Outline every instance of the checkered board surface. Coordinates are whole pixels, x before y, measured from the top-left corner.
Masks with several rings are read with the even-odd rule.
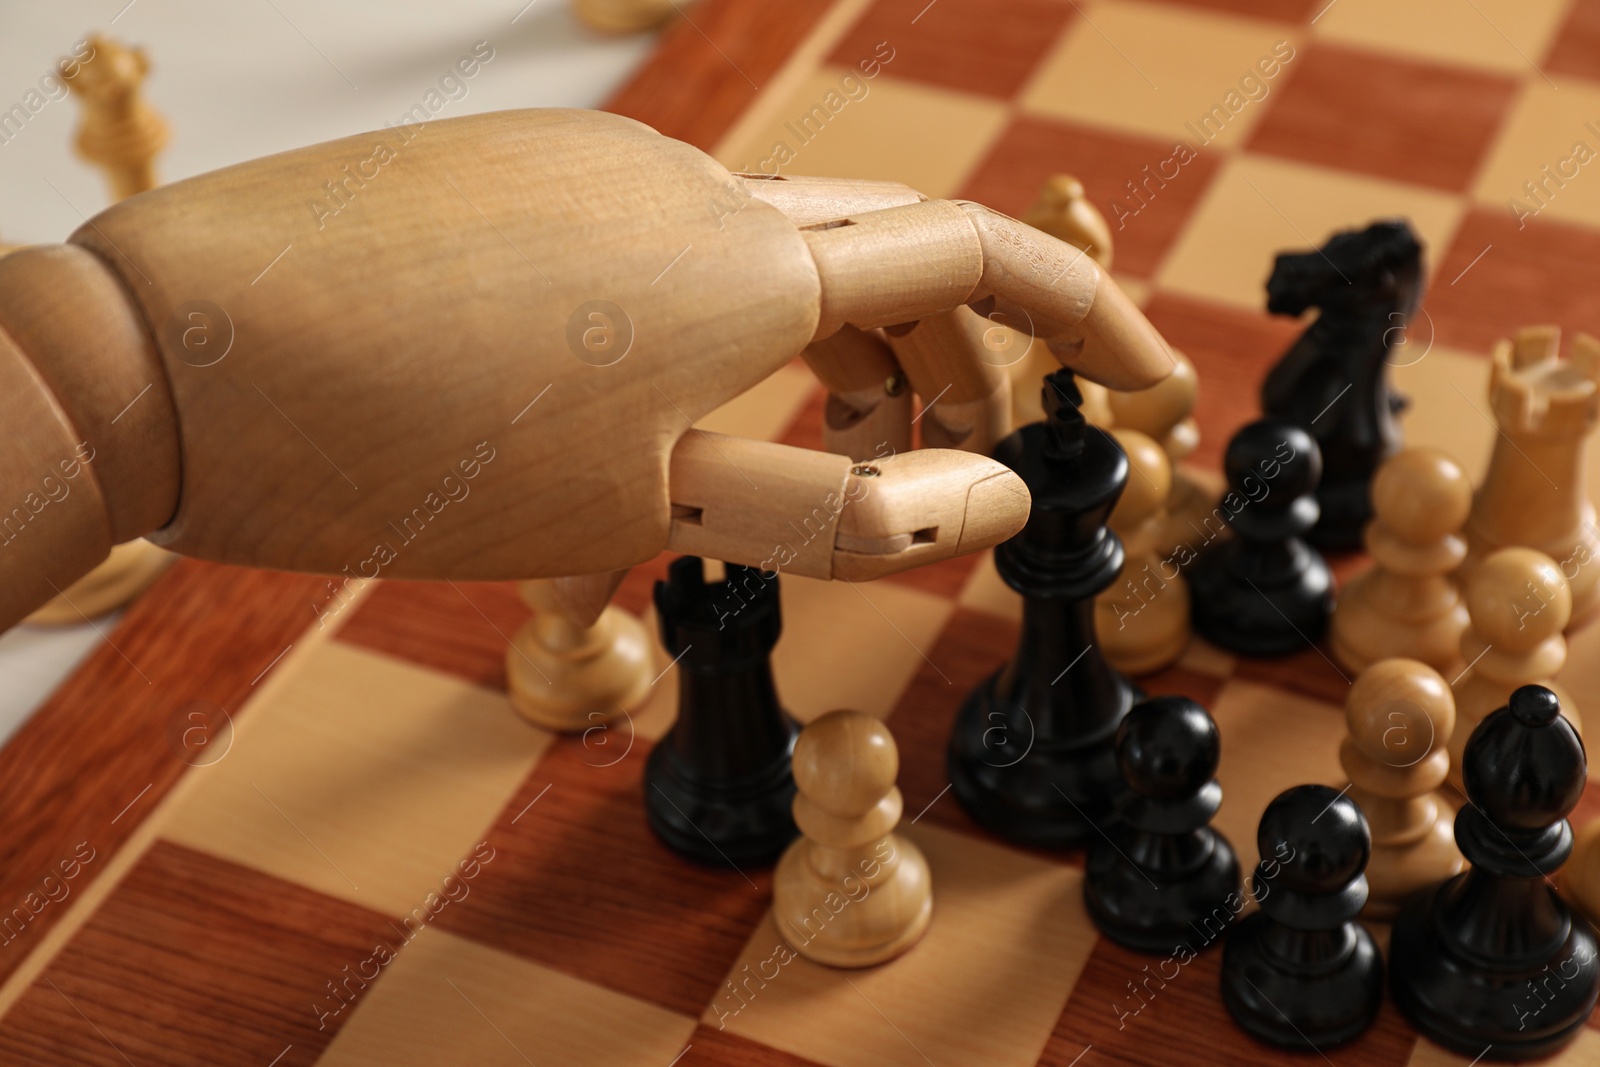
[[[946,791],[943,749],[959,700],[1011,651],[1020,608],[984,555],[861,586],[783,578],[785,634],[774,655],[780,695],[802,721],[843,705],[886,718],[900,742],[908,835],[931,861],[937,902],[931,933],[904,958],[867,972],[834,972],[797,959],[768,981],[746,981],[775,951],[768,871],[712,872],[679,859],[650,837],[640,806],[644,757],[673,720],[676,676],[667,667],[641,713],[583,737],[554,737],[513,716],[504,698],[506,641],[528,614],[509,585],[383,584],[344,606],[322,579],[179,562],[0,754],[0,903],[30,916],[0,944],[0,1064],[27,1064],[920,1065],[1443,1064],[1461,1062],[1418,1039],[1392,1008],[1354,1045],[1297,1057],[1255,1044],[1231,1025],[1219,1001],[1217,952],[1153,980],[1146,959],[1099,939],[1081,904],[1082,856],[1020,851],[977,830]],[[711,151],[732,168],[759,166],[781,140],[794,151],[786,172],[889,178],[1020,214],[1051,172],[1076,173],[1114,226],[1117,278],[1201,374],[1199,466],[1214,467],[1229,432],[1253,414],[1259,378],[1301,326],[1264,315],[1262,285],[1274,252],[1318,244],[1333,230],[1403,213],[1427,240],[1433,283],[1394,378],[1412,398],[1407,440],[1446,448],[1480,473],[1494,434],[1484,398],[1490,344],[1523,323],[1600,330],[1600,175],[1571,162],[1577,141],[1600,150],[1600,0],[1193,0],[934,0],[707,0],[664,36],[659,53],[613,106]],[[1212,711],[1224,735],[1220,827],[1252,865],[1255,822],[1268,799],[1295,782],[1337,783],[1345,678],[1314,648],[1278,661],[1240,660],[1198,643],[1145,688],[1194,696]],[[798,362],[703,422],[707,428],[817,446],[822,395]],[[883,43],[893,56],[803,145],[791,129]],[[1600,626],[1574,633],[1566,684],[1583,701],[1600,691]],[[631,573],[617,603],[643,614],[664,558]],[[1554,1063],[1600,1064],[1600,1035],[1590,1028]],[[1208,144],[1189,127],[1217,105],[1231,110]],[[1172,176],[1177,141],[1199,150]],[[1576,819],[1600,812],[1592,787]]]

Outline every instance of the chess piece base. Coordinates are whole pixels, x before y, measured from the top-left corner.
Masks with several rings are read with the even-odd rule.
[[[1409,1021],[1430,1040],[1459,1054],[1491,1060],[1518,1060],[1546,1055],[1566,1045],[1583,1028],[1596,1003],[1600,983],[1596,932],[1581,916],[1573,915],[1566,938],[1555,950],[1487,972],[1479,968],[1468,970],[1449,949],[1433,917],[1435,897],[1466,874],[1457,878],[1414,895],[1407,901],[1394,925],[1390,951],[1391,998]],[[1555,980],[1537,981],[1554,974]]]
[[[114,546],[108,558],[90,572],[27,617],[26,622],[41,626],[68,626],[99,617],[124,607],[153,584],[175,559],[172,554],[147,541],[139,539]]]
[[[1185,944],[1196,953],[1216,944],[1243,906],[1239,864],[1230,844],[1213,830],[1206,829],[1211,848],[1198,869],[1172,880],[1153,879],[1125,857],[1127,846],[1120,841],[1116,849],[1102,840],[1089,850],[1083,891],[1086,907],[1099,930],[1114,941],[1136,951],[1170,954]],[[1126,839],[1124,831],[1110,830],[1114,836]]]
[[[1332,967],[1298,975],[1271,965],[1271,951],[1263,938],[1273,921],[1258,911],[1242,920],[1229,936],[1224,948],[1221,988],[1224,1003],[1233,1019],[1253,1037],[1283,1048],[1324,1050],[1356,1038],[1370,1026],[1381,1007],[1384,975],[1382,957],[1370,934],[1356,922],[1348,926],[1349,945]]]
[[[1171,579],[1149,600],[1142,600],[1115,586],[1096,602],[1096,631],[1103,654],[1116,670],[1129,675],[1151,674],[1175,662],[1188,646],[1191,635],[1191,606],[1187,583],[1180,574]]]
[[[1434,798],[1439,807],[1440,817],[1419,840],[1402,845],[1390,846],[1375,845],[1366,871],[1369,888],[1368,904],[1362,911],[1363,918],[1384,921],[1392,920],[1413,893],[1460,873],[1466,865],[1454,838],[1452,811],[1441,795]]]
[[[578,647],[562,650],[551,649],[538,640],[537,616],[517,633],[506,656],[508,695],[519,714],[539,727],[560,732],[583,731],[638,709],[650,695],[653,657],[649,635],[640,620],[618,607],[607,607]]]
[[[674,756],[670,737],[662,739],[650,753],[644,774],[645,806],[649,826],[665,844],[679,854],[708,866],[746,868],[772,864],[798,833],[791,810],[796,790],[791,771],[791,754],[798,727],[789,719],[790,740],[779,759],[739,782],[716,787],[693,779]]]
[[[893,840],[896,867],[889,879],[878,881],[858,877],[832,881],[819,876],[808,860],[814,845],[803,838],[792,843],[781,857],[774,874],[773,917],[781,935],[797,953],[815,962],[833,967],[858,968],[873,966],[894,959],[914,946],[928,930],[932,915],[931,873],[925,857],[908,839],[895,834]]]
[[[1355,578],[1341,591],[1329,631],[1330,648],[1335,658],[1349,670],[1359,673],[1381,659],[1400,657],[1418,660],[1449,676],[1460,660],[1460,639],[1470,622],[1465,604],[1458,599],[1447,611],[1425,618],[1405,619],[1380,611],[1369,597],[1371,571]]]
[[[953,792],[968,814],[987,830],[1016,843],[1043,848],[1071,848],[1082,844],[1097,833],[1095,825],[1108,819],[1115,799],[1123,787],[1114,756],[1115,727],[1144,693],[1120,676],[1116,676],[1118,707],[1108,729],[1071,747],[1039,741],[1035,722],[1021,708],[1007,707],[994,694],[999,671],[974,690],[959,710],[946,757]]]
[[[1324,636],[1333,608],[1333,573],[1318,555],[1296,570],[1289,583],[1252,584],[1241,575],[1232,574],[1232,557],[1249,548],[1236,540],[1216,544],[1196,560],[1189,575],[1195,632],[1218,646],[1238,654],[1263,657],[1289,654],[1303,649]]]

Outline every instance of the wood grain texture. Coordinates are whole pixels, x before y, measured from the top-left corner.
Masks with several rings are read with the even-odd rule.
[[[606,732],[611,740],[602,746],[586,738],[562,738],[553,745],[487,834],[497,856],[474,883],[471,896],[442,912],[436,922],[443,930],[522,956],[562,972],[691,1016],[699,1016],[716,994],[726,972],[767,910],[771,889],[771,871],[712,870],[688,863],[656,839],[644,819],[641,778],[650,746],[641,736],[624,749],[632,724],[624,721]]]
[[[690,1038],[689,1045],[690,1050],[679,1063],[679,1067],[822,1067],[817,1063],[702,1023]]]
[[[924,649],[926,657],[888,720],[901,755],[900,785],[909,822],[927,821],[966,833],[983,833],[948,792],[945,753],[958,708],[969,692],[1006,660],[1015,648],[1017,626],[986,614],[958,607],[932,647]]]
[[[637,791],[643,743],[608,774],[596,765],[615,757],[620,736],[613,728],[603,749],[577,740],[561,742],[506,803],[490,839],[501,852],[456,915],[453,903],[443,917],[487,952],[509,942],[509,950],[561,970],[563,982],[583,978],[655,1000],[670,998],[680,1011],[699,1016],[707,998],[719,992],[751,929],[761,929],[767,885],[761,878],[755,891],[732,874],[727,885],[667,855],[644,828]],[[1179,667],[1142,681],[1149,692],[1181,692],[1233,715],[1222,715],[1226,751],[1234,753],[1234,777],[1227,783],[1224,815],[1232,820],[1227,830],[1243,854],[1262,802],[1290,776],[1322,776],[1335,752],[1345,685],[1312,649],[1281,661],[1235,661],[1204,648],[1194,648]],[[1542,320],[1562,321],[1570,330],[1595,327],[1600,251],[1592,230],[1579,226],[1550,227],[1546,216],[1525,229],[1485,230],[1472,212],[1454,248],[1436,247],[1430,251],[1438,266],[1427,304],[1440,331],[1440,345],[1481,334],[1482,345],[1462,345],[1482,353],[1511,326]],[[1064,1067],[1098,1062],[1176,1067],[1187,1062],[1279,1063],[1284,1056],[1249,1042],[1232,1029],[1216,998],[1216,954],[1188,966],[1121,1030],[1112,1003],[1128,994],[1127,981],[1141,981],[1148,960],[1099,944],[1042,1053],[1042,1062]],[[891,686],[899,695],[890,724],[901,744],[907,824],[932,800],[934,804],[909,833],[927,833],[926,822],[941,822],[958,830],[961,844],[990,854],[1009,850],[980,836],[950,795],[938,796],[945,785],[944,754],[951,716],[969,687],[995,668],[1010,652],[1016,625],[997,614],[958,609],[938,640],[910,629],[920,652],[912,653],[891,634],[865,642],[848,637],[859,654],[827,680],[832,691],[882,685],[882,661],[903,651],[920,670],[908,687]],[[1300,324],[1267,316],[1256,305],[1242,310],[1164,292],[1156,285],[1150,314],[1175,346],[1189,351],[1200,368],[1199,419],[1203,444],[1196,458],[1202,466],[1214,467],[1230,433],[1254,413],[1259,377],[1300,329]],[[378,587],[369,606],[352,608],[345,637],[355,643],[493,687],[497,686],[505,642],[476,609],[447,585],[396,583]],[[758,95],[688,23],[679,23],[667,44],[674,50],[646,66],[638,81],[651,91],[625,90],[660,115],[662,132],[692,139],[698,124],[709,130],[724,129],[742,103]],[[66,716],[70,727],[52,732],[52,747],[30,747],[30,762],[48,761],[30,790],[52,793],[51,803],[75,809],[93,799],[77,785],[85,761],[74,753],[91,737],[101,762],[138,765],[146,748],[165,759],[167,741],[160,731],[129,731],[101,706],[90,710],[56,701],[50,716]],[[197,964],[194,974],[168,982],[163,971],[151,982],[140,958],[124,955],[116,966],[104,966],[84,976],[102,988],[116,982],[137,988],[126,997],[134,1005],[152,1004],[151,1017],[172,1018],[198,1000],[214,1017],[254,1018],[269,1011],[266,1000],[238,1002],[230,986],[234,971],[225,965]],[[804,46],[803,33],[785,31],[798,12],[810,11],[813,19],[828,4],[771,4],[769,0],[713,0],[687,11],[700,27],[740,25],[772,53],[766,70],[775,70],[790,49]],[[728,1063],[796,1067],[805,1061],[754,1041],[717,1030],[714,1022],[690,1033],[681,1063]],[[228,681],[244,692],[259,669],[283,646],[267,649],[256,664],[233,663],[213,645],[200,646],[166,628],[149,636],[153,646],[170,649],[184,671]],[[218,584],[199,625],[233,627],[245,632],[268,598],[232,570],[205,568]],[[1412,1036],[1389,1009],[1375,1030],[1357,1044],[1329,1055],[1341,1067],[1399,1067],[1411,1054]],[[852,590],[840,589],[845,607],[825,618],[840,620],[838,629],[816,623],[823,616],[795,614],[786,643],[801,642],[815,662],[829,664],[827,642],[862,630],[846,613],[853,611],[881,626],[881,620]],[[16,870],[15,856],[26,866],[57,859],[50,847],[24,855],[16,850],[36,847],[35,834],[70,844],[77,840],[48,819],[41,822],[23,810],[0,828],[0,876]],[[1025,149],[1011,165],[1000,151],[982,165],[983,180],[996,190],[1015,190],[1016,204],[996,203],[1008,211],[1021,211],[1038,191],[1028,170],[1047,165],[1054,139],[1040,137],[1041,149]],[[846,987],[849,1004],[811,1005],[799,1016],[802,1026],[836,1031],[857,1011],[897,1050],[877,1062],[925,1062],[880,1016]],[[1134,227],[1161,222],[1169,236],[1151,237],[1140,277],[1157,278],[1172,238],[1192,216],[1189,208],[1163,216],[1159,199],[1119,235],[1119,271],[1130,242],[1139,243]],[[1321,0],[1186,0],[1188,8],[1294,21],[1308,19],[1325,5]],[[34,987],[23,1001],[31,1046],[22,1062],[52,1062],[36,1046],[39,1025],[83,1025],[48,987]],[[962,559],[886,580],[894,584],[912,583],[952,600],[968,583],[974,562]],[[509,587],[459,584],[508,637],[526,614]],[[631,571],[616,600],[636,613],[648,605],[650,583],[667,561],[664,555]],[[780,437],[789,444],[820,444],[820,389],[814,401]],[[300,625],[315,625],[309,601],[326,602],[328,593],[322,582],[277,575],[272,579],[300,584],[294,606],[306,616]],[[109,1047],[77,1043],[51,1055],[91,1063],[124,1063]],[[990,939],[974,938],[970,928],[945,928],[976,946],[966,957],[974,968],[997,967]],[[998,975],[994,988],[1034,989],[1040,983],[1041,968],[1015,968]],[[110,911],[100,922],[92,919],[82,944],[103,945],[108,931],[120,944],[138,935],[108,930]],[[865,984],[862,988],[900,1026],[915,1036],[916,1011],[904,1015]],[[1575,825],[1600,815],[1600,790],[1590,788],[1573,817]],[[910,969],[904,980],[943,984],[932,972],[917,973],[919,948],[891,967]],[[32,769],[0,752],[0,787]],[[154,788],[115,824],[119,829],[137,822],[149,808]],[[163,583],[153,590],[134,612],[171,601],[171,586]],[[1040,912],[1041,919],[1058,916],[1077,903],[1062,896]],[[760,996],[774,1002],[798,979],[789,974]],[[116,751],[102,751],[96,732],[114,730],[122,744]],[[1495,247],[1452,287],[1449,283],[1491,240]],[[949,1046],[922,1045],[932,1062],[947,1063]],[[90,660],[105,677],[107,660],[122,662],[104,647]],[[842,1063],[872,1057],[864,1044],[837,1058]],[[284,1009],[286,1021],[311,1014],[298,1002]],[[1076,855],[1030,857],[1072,867]],[[460,1002],[454,1006],[474,1028],[482,1021]],[[105,702],[115,704],[131,691],[106,688]],[[89,959],[70,944],[62,964]],[[10,951],[26,950],[39,942],[31,932]],[[160,614],[125,623],[140,628],[166,618]],[[758,1000],[744,1019],[775,1010]],[[99,698],[93,685],[78,690],[80,702]],[[1471,288],[1484,268],[1491,268],[1487,288]],[[19,892],[31,887],[32,879],[18,876],[9,880]],[[1120,169],[1122,159],[1145,165],[1138,155],[1117,156],[1106,151]],[[1287,97],[1287,82],[1265,104],[1271,107]],[[1434,1062],[1427,1046],[1418,1046],[1416,1062]],[[882,603],[885,586],[860,590]],[[215,991],[200,999],[192,992],[204,981]],[[181,1051],[166,1054],[172,1062],[196,1062]],[[713,38],[726,49],[738,38],[716,33]],[[1485,219],[1506,214],[1492,204],[1481,211]],[[438,984],[450,970],[436,968],[426,976]],[[134,1052],[134,1063],[164,1062],[159,1054],[144,1058]],[[708,78],[722,86],[712,94],[700,92]],[[1418,394],[1414,404],[1435,405],[1437,398]],[[769,81],[737,57],[761,86]],[[522,1062],[510,1048],[498,1049],[512,1063]],[[268,1064],[282,1045],[252,1062]],[[108,820],[124,802],[105,803]],[[125,791],[128,798],[143,787],[146,776]],[[1140,144],[1137,134],[1106,134]],[[278,1067],[298,1061],[299,1046]],[[535,1062],[544,1062],[534,1047],[524,1046]],[[951,0],[939,0],[924,22]],[[168,903],[181,897],[169,892],[158,899]],[[900,79],[902,85],[925,84],[907,76]],[[1510,251],[1506,266],[1495,267],[1500,256]],[[1359,565],[1359,557],[1351,557],[1339,566]],[[485,880],[497,872],[503,879],[494,885]],[[121,891],[107,907],[121,907]],[[1170,182],[1165,194],[1184,191]],[[371,1028],[385,1027],[383,1019],[372,1019]],[[1264,279],[1270,256],[1259,264]],[[1149,4],[1152,10],[1171,10],[1164,4]],[[663,726],[652,720],[644,734]],[[930,939],[940,932],[938,914]],[[1039,1016],[1047,1032],[1053,1021]],[[317,1045],[306,1045],[307,1061]],[[564,803],[546,809],[565,793]],[[498,1037],[483,1026],[485,1039]],[[499,1008],[484,1004],[494,1018]],[[231,1062],[221,1053],[213,1061]],[[1266,767],[1271,781],[1261,782]],[[1286,208],[1298,221],[1298,209]]]
[[[172,567],[0,751],[0,809],[9,813],[0,832],[0,901],[8,912],[84,840],[103,856],[113,854],[188,768],[182,732],[192,724],[186,716],[196,701],[237,714],[256,680],[314,620],[310,605],[321,581],[312,577],[239,569],[183,560]],[[63,908],[47,907],[30,924],[11,952],[0,952],[0,977],[10,974],[46,930],[62,917]],[[80,877],[93,881],[104,865],[89,864]]]
[[[1135,953],[1103,938],[1099,939],[1039,1063],[1065,1067],[1090,1044],[1103,1063],[1138,1064],[1158,1062],[1167,1067],[1211,1067],[1223,1063],[1245,1067],[1279,1067],[1286,1063],[1323,1063],[1313,1052],[1295,1056],[1253,1040],[1233,1023],[1222,1005],[1219,987],[1222,948],[1218,945],[1180,966],[1176,959]],[[1415,1039],[1395,1008],[1386,1002],[1374,1027],[1352,1044],[1331,1052],[1329,1062],[1367,1067],[1403,1067],[1409,1060]]]
[[[1016,95],[1038,62],[1077,14],[1069,0],[1015,0],[999,5],[983,0],[943,0],[931,6],[926,0],[877,0],[839,42],[828,61],[846,70],[873,56],[879,43],[886,43],[894,50],[885,70],[896,78],[910,78],[953,89],[1004,98]]]
[[[639,120],[665,134],[709,151],[758,95],[761,88],[828,9],[834,0],[795,0],[779,4],[751,3],[746,0],[705,0],[665,33],[652,57],[605,106],[607,110]]]
[[[1436,340],[1440,344],[1487,356],[1496,342],[1521,325],[1537,323],[1561,324],[1575,330],[1600,328],[1600,230],[1544,218],[1529,219],[1522,228],[1503,204],[1469,208],[1448,248],[1429,250],[1435,260],[1434,281],[1423,303],[1436,325]]]
[[[1339,668],[1321,648],[1308,646],[1288,655],[1271,659],[1240,658],[1234,677],[1246,679],[1342,707],[1355,673]]]
[[[1028,318],[1074,369],[1103,384],[1133,389],[1157,383],[1171,366],[1158,337],[1111,280],[1068,244],[977,205],[934,200],[851,211],[848,226],[798,226],[787,210],[744,195],[716,160],[632,121],[601,112],[534,108],[440,120],[417,145],[410,127],[316,144],[188,179],[113,206],[72,236],[93,276],[116,271],[128,289],[103,301],[157,325],[161,367],[177,413],[160,444],[182,446],[175,504],[119,536],[143,534],[178,553],[224,562],[371,578],[512,579],[618,571],[669,547],[749,565],[765,565],[773,543],[763,527],[718,513],[758,514],[744,492],[786,483],[811,500],[840,490],[849,459],[687,433],[695,421],[760,383],[808,344],[850,324],[864,329],[940,318],[972,301]],[[837,545],[841,554],[883,556],[838,573],[862,579],[993,543],[1022,527],[1026,496],[992,483],[1013,477],[979,455],[930,451],[894,464],[927,499],[955,502],[949,513],[893,536],[941,531],[907,552]],[[354,159],[361,175],[335,211],[296,192]],[[964,335],[944,355],[1005,387],[977,339]],[[21,423],[66,434],[38,389],[15,388],[34,405]],[[595,463],[571,462],[571,442],[596,435],[621,444]],[[833,545],[822,541],[796,571],[831,578]],[[295,237],[245,285],[245,263],[286,235]],[[63,451],[61,440],[30,440],[18,458],[37,463]],[[767,501],[779,525],[800,506],[792,496]],[[384,305],[362,300],[354,279],[391,295]],[[98,359],[127,364],[135,357],[122,345]],[[172,462],[149,495],[171,490]],[[440,233],[449,232],[452,255],[439,259]],[[218,336],[195,340],[197,316]],[[52,254],[47,250],[7,258],[12,265]],[[962,501],[976,512],[951,522]]]
[[[1180,5],[1220,12],[1266,19],[1289,21],[1300,21],[1312,18],[1328,4],[1330,0],[1170,0]]]
[[[1600,0],[1575,0],[1541,64],[1543,68],[1552,74],[1565,74],[1593,79],[1600,78]]]
[[[511,583],[383,582],[356,608],[339,632],[339,639],[410,662],[459,677],[476,685],[501,691],[506,689],[505,653],[514,635],[531,614]]]
[[[692,422],[757,383],[804,348],[817,324],[820,282],[802,236],[779,211],[751,202],[720,217],[706,205],[728,195],[729,173],[701,152],[622,118],[593,111],[530,109],[438,120],[420,137],[408,128],[326,142],[187,179],[113,206],[73,236],[125,275],[130,297],[156,327],[179,418],[184,460],[178,510],[151,539],[184,554],[251,565],[375,577],[511,579],[589,573],[640,563],[666,546],[670,507],[665,457]],[[214,307],[233,344],[219,359],[189,351],[183,318],[196,303]],[[304,191],[350,164],[370,175],[334,213],[308,211]],[[569,463],[571,441],[613,431],[632,440],[595,465]],[[270,269],[255,260],[271,246],[286,257]],[[392,297],[380,305],[361,298],[375,285]]]
[[[884,577],[882,581],[905,585],[952,599],[957,596],[968,580],[980,557],[975,553],[938,562]],[[784,443],[793,446],[820,449],[824,447],[823,420],[828,392],[819,386],[809,395],[806,403],[779,439]]]
[[[1282,95],[1246,142],[1249,150],[1330,167],[1350,169],[1380,177],[1460,192],[1468,187],[1515,97],[1519,85],[1515,79],[1318,43],[1305,46],[1287,70],[1287,84],[1274,90]]]
[[[1082,181],[1089,200],[1107,220],[1116,252],[1115,265],[1117,273],[1148,278],[1165,256],[1190,212],[1208,187],[1221,159],[1217,153],[1202,150],[1177,169],[1173,155],[1177,141],[1168,142],[1039,117],[1017,114],[963,187],[960,194],[1019,217],[1034,203],[1049,176],[1066,171]],[[1162,178],[1163,167],[1170,176],[1176,168],[1176,177]],[[1138,196],[1128,190],[1130,182],[1140,191]]]
[[[504,691],[506,687],[505,656],[511,640],[531,613],[510,583],[383,582],[355,609],[338,633],[339,639],[422,666],[447,673],[484,687]],[[653,582],[665,577],[667,565],[675,555],[665,554],[630,570],[611,602],[638,616],[650,605]]]
[[[203,1067],[263,1067],[293,1046],[294,1063],[311,1063],[353,1013],[326,988],[333,981],[350,1002],[358,1005],[367,983],[353,975],[379,944],[403,949],[404,940],[388,917],[177,845],[158,841],[7,1016],[0,1033],[0,1062],[45,1065],[125,1067],[127,1063]],[[320,1018],[314,1004],[330,1014]]]

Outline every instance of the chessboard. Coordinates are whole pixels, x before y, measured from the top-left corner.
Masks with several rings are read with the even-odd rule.
[[[646,828],[640,781],[647,754],[673,720],[677,678],[666,654],[643,710],[576,735],[552,735],[519,719],[505,698],[507,649],[528,612],[511,584],[372,582],[358,592],[323,578],[178,561],[0,753],[0,1062],[11,1064],[349,1064],[884,1065],[1193,1065],[1319,1062],[1355,1067],[1467,1063],[1419,1039],[1391,1005],[1357,1042],[1321,1055],[1282,1053],[1247,1038],[1222,1009],[1216,951],[1173,969],[1100,938],[1082,907],[1083,855],[1018,849],[977,829],[949,793],[944,751],[958,703],[1012,651],[1020,609],[985,553],[863,585],[782,577],[784,633],[773,658],[781,700],[802,722],[843,706],[884,718],[899,741],[906,833],[932,864],[935,916],[925,940],[897,961],[866,971],[829,970],[796,957],[768,976],[780,939],[770,915],[771,871],[703,869],[671,853]],[[1574,142],[1600,143],[1600,4],[1591,0],[1188,0],[708,0],[685,10],[611,108],[702,147],[732,168],[892,179],[1021,215],[1052,173],[1076,174],[1112,227],[1116,278],[1199,371],[1201,446],[1188,462],[1214,470],[1230,432],[1254,416],[1261,376],[1305,324],[1265,314],[1263,285],[1274,255],[1383,216],[1406,215],[1427,244],[1430,286],[1392,374],[1410,400],[1406,441],[1444,448],[1480,475],[1496,432],[1485,399],[1491,345],[1528,323],[1600,331],[1600,179],[1575,170]],[[1196,641],[1175,666],[1140,681],[1148,693],[1183,693],[1209,708],[1223,733],[1221,828],[1250,868],[1261,809],[1286,786],[1343,783],[1337,755],[1349,678],[1316,647],[1274,661],[1238,658]],[[823,392],[798,360],[701,423],[702,428],[820,447]],[[1600,625],[1574,631],[1564,682],[1592,723],[1600,680]],[[665,556],[630,573],[615,602],[646,617]],[[1600,1063],[1595,1024],[1551,1063]],[[1600,791],[1591,784],[1573,822],[1600,817]]]

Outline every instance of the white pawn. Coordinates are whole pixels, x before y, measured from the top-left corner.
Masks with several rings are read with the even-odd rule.
[[[1351,581],[1340,593],[1332,620],[1330,645],[1334,655],[1345,667],[1358,672],[1380,659],[1399,656],[1420,660],[1438,671],[1454,675],[1468,614],[1452,575],[1467,554],[1467,543],[1461,532],[1472,505],[1471,483],[1460,465],[1442,451],[1414,447],[1395,454],[1378,469],[1370,490],[1375,517],[1365,530],[1365,544],[1375,563]]]
[[[793,810],[801,835],[782,855],[775,871],[773,913],[780,933],[801,956],[832,967],[865,967],[888,961],[910,948],[927,931],[932,911],[931,878],[926,859],[911,841],[892,833],[902,816],[902,797],[896,785],[898,753],[891,733],[879,720],[858,712],[842,710],[822,715],[803,730],[795,745],[792,767],[797,790]]]
[[[506,658],[509,697],[517,711],[534,724],[555,731],[581,731],[601,724],[642,705],[649,695],[653,662],[649,635],[639,620],[616,606],[578,607],[565,600],[555,580],[535,580],[522,583],[518,592],[536,614],[515,634]]]
[[[1127,456],[1131,470],[1125,488],[1107,524],[1122,540],[1126,560],[1116,582],[1096,598],[1096,633],[1106,658],[1116,669],[1130,675],[1150,674],[1179,659],[1191,639],[1190,600],[1187,584],[1174,562],[1158,550],[1168,519],[1166,508],[1173,476],[1169,459],[1160,445],[1143,433],[1116,427],[1110,431]]]
[[[1111,232],[1101,212],[1091,202],[1081,181],[1069,174],[1055,174],[1047,180],[1038,197],[1020,221],[1080,249],[1107,274],[1111,269],[1114,252]],[[1044,419],[1040,396],[1042,378],[1062,366],[1043,341],[1035,338],[1020,360],[1010,366],[1013,425],[1020,426]],[[1088,421],[1099,426],[1110,426],[1112,419],[1106,387],[1080,377],[1081,410]]]
[[[1518,547],[1493,552],[1469,573],[1464,590],[1471,623],[1461,638],[1461,657],[1471,668],[1454,686],[1458,724],[1450,744],[1451,759],[1450,780],[1458,789],[1462,787],[1460,762],[1468,738],[1484,718],[1507,703],[1512,692],[1525,684],[1539,684],[1556,692],[1563,714],[1581,734],[1578,705],[1564,688],[1552,681],[1567,659],[1567,646],[1563,634],[1572,614],[1572,596],[1568,584],[1555,560],[1533,549]]]
[[[1565,895],[1593,924],[1600,925],[1600,818],[1595,818],[1577,829],[1571,856],[1560,872],[1561,886]]]
[[[1351,782],[1349,794],[1365,814],[1371,831],[1372,849],[1366,873],[1370,893],[1364,915],[1379,919],[1392,918],[1410,892],[1459,873],[1466,864],[1454,840],[1453,811],[1436,792],[1450,770],[1447,743],[1454,729],[1455,708],[1448,682],[1428,665],[1414,659],[1390,658],[1377,662],[1360,673],[1349,692],[1346,709],[1347,735],[1340,748],[1340,761]]]
[[[1146,434],[1166,451],[1172,468],[1171,487],[1164,507],[1166,519],[1154,547],[1166,558],[1205,537],[1205,531],[1217,524],[1215,508],[1225,488],[1218,473],[1190,468],[1181,463],[1199,444],[1199,429],[1193,414],[1198,398],[1199,379],[1193,364],[1181,351],[1170,350],[1175,364],[1171,374],[1159,384],[1140,391],[1108,394],[1108,404],[1114,425]]]

